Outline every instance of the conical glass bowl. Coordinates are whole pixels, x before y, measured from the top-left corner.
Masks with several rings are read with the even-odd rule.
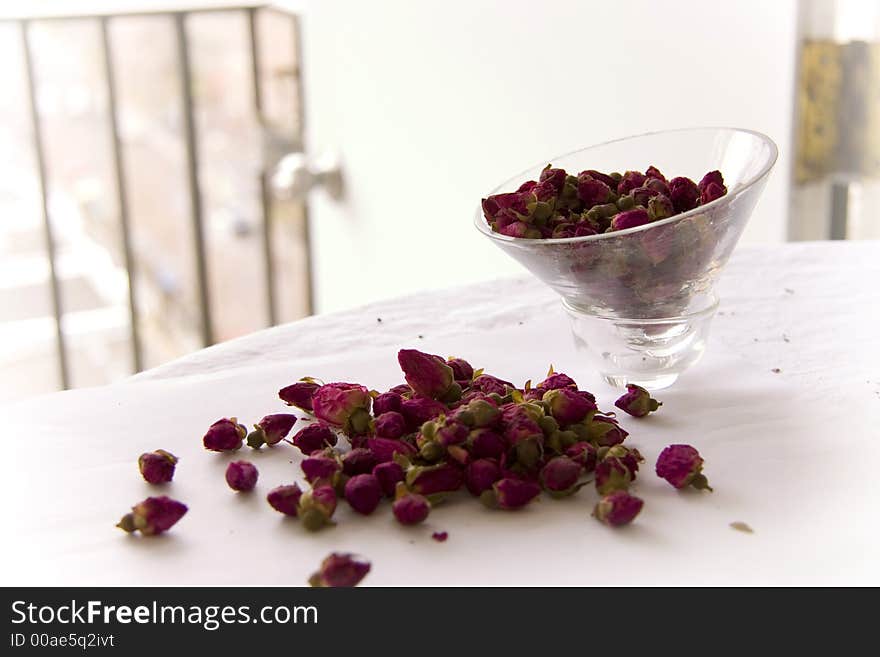
[[[721,170],[728,190],[725,196],[687,212],[646,225],[620,231],[582,237],[553,239],[528,239],[509,237],[492,231],[478,207],[474,220],[477,229],[559,294],[571,320],[571,327],[577,348],[610,384],[617,386],[636,383],[652,390],[671,386],[682,372],[697,362],[705,350],[710,324],[719,303],[713,288],[751,214],[777,158],[777,147],[769,137],[753,131],[731,128],[694,128],[651,133],[608,142],[546,160],[506,181],[486,195],[516,190],[526,180],[537,180],[547,162],[575,174],[588,168],[607,172],[656,167],[669,177],[686,176],[698,181],[707,171]]]

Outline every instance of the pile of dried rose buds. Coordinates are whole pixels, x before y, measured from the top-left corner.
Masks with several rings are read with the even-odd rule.
[[[655,167],[651,166],[643,173],[636,171],[605,173],[588,169],[574,176],[548,163],[537,181],[526,181],[516,191],[492,195],[482,201],[483,215],[493,231],[512,237],[534,239],[579,237],[633,228],[685,212],[724,196],[727,192],[721,173],[717,170],[707,173],[698,184],[686,177],[676,177],[669,180]]]

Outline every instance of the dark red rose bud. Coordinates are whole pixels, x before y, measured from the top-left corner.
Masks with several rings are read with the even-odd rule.
[[[529,224],[522,221],[517,221],[500,227],[497,232],[510,237],[528,239],[538,239],[542,237],[541,231]]]
[[[647,179],[654,179],[666,183],[667,181],[666,177],[655,167],[652,165],[645,171],[645,175]]]
[[[398,522],[404,525],[413,525],[423,522],[428,516],[431,509],[431,505],[428,499],[422,495],[408,492],[402,484],[397,498],[392,505],[392,510],[394,515]]]
[[[649,200],[653,197],[659,195],[659,192],[647,187],[640,187],[633,190],[630,195],[633,199],[635,206],[647,207]]]
[[[643,186],[651,191],[651,198],[659,194],[663,196],[668,197],[670,193],[667,183],[663,180],[648,177]]]
[[[471,432],[468,439],[472,456],[477,459],[482,458],[500,458],[505,449],[504,439],[493,429],[485,428],[478,428]]]
[[[305,528],[310,531],[316,531],[328,525],[334,524],[332,518],[337,506],[337,499],[335,491],[331,485],[321,485],[305,493],[301,496],[298,507],[298,517]]]
[[[369,429],[371,420],[370,411],[372,400],[368,390],[363,385],[341,382],[322,385],[312,396],[313,410],[316,417],[331,426],[344,429],[348,434],[359,435],[366,433]]]
[[[540,471],[540,483],[545,490],[556,498],[570,495],[576,491],[578,480],[583,472],[583,467],[575,461],[565,456],[561,456],[550,459]]]
[[[656,410],[663,404],[652,398],[649,392],[645,389],[635,384],[627,384],[627,392],[615,401],[615,406],[635,417],[643,417]]]
[[[447,407],[442,403],[432,399],[421,397],[404,400],[401,406],[401,413],[404,417],[407,423],[407,431],[412,432],[416,431],[426,422],[448,412]]]
[[[389,412],[400,412],[403,397],[396,392],[387,392],[379,395],[373,401],[373,414],[377,417]]]
[[[703,464],[704,462],[698,451],[692,446],[684,444],[674,444],[666,447],[660,454],[656,464],[656,475],[668,481],[674,488],[681,489],[687,486],[712,491],[707,479],[702,473]]]
[[[356,560],[351,554],[339,553],[333,553],[322,561],[320,569],[309,578],[309,584],[313,587],[354,587],[369,573],[371,566],[369,562]]]
[[[630,473],[632,480],[635,480],[639,469],[639,464],[645,460],[637,448],[630,449],[621,444],[609,447],[603,458],[614,457],[620,459],[620,462],[627,468]]]
[[[616,189],[619,181],[607,174],[594,170],[586,170],[578,173],[578,179],[587,176],[602,182],[612,189]]]
[[[605,495],[615,490],[623,490],[629,487],[632,481],[632,475],[630,471],[620,459],[615,457],[610,457],[601,461],[596,465],[595,472],[595,482],[597,490],[600,495]]]
[[[624,490],[618,490],[603,496],[594,509],[593,515],[599,520],[607,525],[615,527],[629,524],[639,513],[643,506],[643,500],[630,494]]]
[[[453,445],[458,445],[464,443],[468,438],[470,431],[466,425],[458,421],[446,418],[446,421],[438,425],[436,431],[434,438],[442,447],[447,448]]]
[[[581,465],[586,473],[593,472],[596,466],[597,460],[596,448],[590,442],[578,442],[565,449],[565,455]]]
[[[702,192],[711,184],[715,184],[723,188],[724,184],[723,177],[720,171],[715,170],[707,173],[701,180],[698,185],[698,189]]]
[[[413,395],[413,391],[408,384],[404,383],[403,384],[399,384],[391,388],[386,392],[393,393],[398,395],[402,398],[409,398]],[[398,409],[389,409],[392,410],[400,410]]]
[[[116,526],[129,533],[139,531],[144,535],[155,535],[167,531],[181,519],[188,509],[186,505],[166,496],[159,497],[149,497],[133,507],[131,513],[126,514]]]
[[[441,399],[448,393],[454,382],[453,370],[441,357],[411,349],[403,349],[398,352],[398,361],[407,382],[416,393],[421,396],[434,399]]]
[[[298,505],[303,492],[297,484],[279,486],[271,490],[267,496],[267,500],[271,507],[279,512],[289,516],[296,516],[298,512]]]
[[[617,185],[617,191],[619,195],[629,194],[634,189],[642,186],[646,180],[646,176],[640,172],[632,171],[627,171],[623,176]]]
[[[495,483],[491,491],[485,491],[481,496],[481,501],[488,506],[509,510],[516,510],[525,506],[541,493],[541,488],[537,482],[511,478],[505,478]]]
[[[465,381],[469,382],[473,378],[474,370],[472,366],[465,360],[460,358],[450,358],[446,360],[453,372],[454,380],[460,382]]]
[[[256,449],[260,448],[263,444],[270,445],[274,445],[278,443],[287,436],[290,431],[297,420],[297,416],[290,414],[273,414],[263,417],[254,427],[254,431],[247,436],[247,444],[251,447]]]
[[[233,417],[231,418],[223,418],[213,423],[203,438],[203,444],[206,449],[213,451],[233,451],[241,448],[247,432],[244,426],[238,423],[237,418]]]
[[[342,466],[337,459],[325,454],[313,454],[301,462],[301,467],[308,482],[314,486],[318,482],[332,482],[337,474],[342,471]]]
[[[649,217],[651,221],[658,221],[673,216],[675,211],[672,201],[666,196],[662,195],[656,195],[648,201],[647,210]]]
[[[278,394],[279,396],[287,405],[296,407],[309,412],[313,411],[312,398],[313,394],[317,391],[320,385],[312,380],[302,380],[298,382],[281,389]]]
[[[507,211],[516,216],[524,217],[528,215],[527,201],[528,193],[516,192],[512,192],[489,196],[488,198],[482,200],[482,208],[486,219],[491,223],[502,212]]]
[[[580,422],[585,419],[588,413],[596,410],[596,405],[592,404],[575,390],[571,388],[559,388],[547,392],[543,398],[552,416],[563,426]]]
[[[329,446],[335,445],[337,441],[336,435],[327,425],[322,422],[315,422],[305,427],[296,433],[291,440],[291,443],[299,449],[304,455],[309,455],[322,450]]]
[[[612,446],[623,442],[628,435],[628,432],[621,428],[613,418],[597,415],[592,417],[588,427],[590,439],[595,442],[600,446]]]
[[[257,468],[249,462],[245,461],[235,461],[228,464],[225,474],[226,482],[232,490],[245,492],[253,490],[257,482],[258,476]]]
[[[562,192],[567,175],[565,170],[557,168],[553,168],[549,163],[542,171],[539,178],[540,182],[548,182],[552,184],[557,194]]]
[[[406,421],[401,413],[394,411],[388,411],[376,417],[375,422],[375,432],[376,436],[388,439],[399,439],[407,432]]]
[[[637,207],[633,209],[615,215],[611,222],[611,230],[623,230],[639,226],[644,225],[650,222],[650,218],[647,211],[642,208]]]
[[[520,185],[516,192],[527,192],[531,191],[538,185],[538,181],[526,181]]]
[[[489,458],[480,458],[469,463],[465,470],[465,484],[469,492],[475,496],[479,496],[485,491],[492,489],[493,484],[501,479],[501,471],[497,461]]]
[[[361,474],[351,477],[346,483],[344,489],[345,499],[355,511],[364,515],[369,515],[376,509],[382,497],[382,490],[378,480],[373,474]]]
[[[440,532],[432,532],[432,539],[438,542],[445,542],[448,537],[448,532],[444,531]]]
[[[585,208],[589,209],[597,205],[605,204],[611,200],[612,192],[608,185],[601,181],[587,176],[579,177],[577,189],[578,198],[582,201]]]
[[[598,233],[589,223],[585,222],[581,222],[575,226],[574,231],[574,237],[580,237],[594,235]]]
[[[690,210],[697,206],[700,198],[700,191],[695,183],[687,177],[676,177],[669,182],[670,198],[677,213]]]
[[[381,463],[393,460],[395,454],[401,454],[408,457],[415,456],[417,452],[416,448],[408,442],[403,441],[377,437],[367,439],[367,448],[372,452],[376,463]]]
[[[398,483],[404,481],[405,475],[403,468],[400,464],[394,461],[387,461],[376,465],[373,469],[372,473],[379,482],[383,494],[387,497],[393,497]]]
[[[701,203],[705,204],[720,198],[726,194],[726,188],[713,182],[708,184],[706,188],[701,193]]]
[[[546,391],[563,388],[576,388],[577,386],[576,382],[569,376],[560,372],[555,372],[548,375],[546,379],[540,383],[537,387]]]
[[[463,474],[459,468],[448,464],[440,464],[432,466],[416,466],[407,471],[405,480],[408,488],[413,492],[428,496],[443,493],[453,492],[461,487],[463,483]]]
[[[503,396],[507,394],[508,389],[516,388],[512,383],[500,379],[491,375],[486,374],[482,374],[473,380],[472,387],[486,394],[497,394]]]
[[[170,482],[173,478],[176,465],[178,461],[177,457],[161,448],[152,452],[141,454],[138,460],[138,464],[140,472],[145,480],[149,483],[154,484],[160,484]]]
[[[377,463],[376,457],[370,449],[364,448],[354,448],[342,457],[342,465],[344,474],[351,476],[370,473]]]

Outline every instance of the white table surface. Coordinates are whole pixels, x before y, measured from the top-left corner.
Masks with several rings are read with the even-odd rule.
[[[329,550],[355,551],[372,560],[373,570],[364,584],[880,584],[877,465],[880,460],[880,243],[804,243],[738,248],[719,286],[722,302],[705,359],[659,397],[666,405],[652,418],[623,422],[647,460],[635,488],[647,505],[633,526],[615,532],[589,518],[596,494],[588,488],[564,501],[541,500],[520,513],[491,512],[465,494],[435,509],[425,525],[406,529],[395,523],[386,504],[370,518],[356,517],[342,502],[336,527],[313,535],[271,510],[263,499],[270,487],[300,479],[299,453],[287,445],[253,454],[247,447],[233,457],[204,452],[200,438],[213,419],[232,414],[251,424],[266,413],[287,409],[274,396],[278,388],[306,374],[329,380],[357,380],[380,390],[401,381],[394,354],[402,345],[463,357],[495,374],[518,381],[542,376],[551,362],[597,394],[601,405],[609,409],[618,393],[579,366],[557,298],[535,281],[523,278],[422,294],[277,327],[201,351],[113,386],[55,394],[0,407],[7,433],[4,492],[11,496],[0,553],[0,584],[301,584]],[[191,511],[167,536],[152,538],[128,537],[112,525],[132,504],[158,491],[141,480],[135,464],[139,452],[162,447],[182,457],[174,482],[160,491],[187,503]],[[690,442],[701,450],[714,493],[676,492],[652,474],[656,455],[669,442]],[[222,474],[229,458],[251,458],[262,472],[255,495],[236,495],[226,487]],[[448,530],[450,540],[440,545],[429,538],[434,530]],[[733,520],[750,524],[753,535],[731,530]]]

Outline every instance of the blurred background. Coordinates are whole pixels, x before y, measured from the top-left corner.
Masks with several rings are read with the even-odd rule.
[[[272,325],[402,294],[516,274],[519,266],[474,234],[471,219],[481,196],[511,174],[555,154],[634,133],[698,125],[730,125],[770,134],[780,147],[780,162],[742,240],[746,242],[880,238],[880,185],[880,3],[869,0],[743,0],[733,3],[571,0],[519,1],[290,0],[278,3],[33,0],[0,6],[0,276],[0,402],[58,389],[108,383],[200,348]]]

